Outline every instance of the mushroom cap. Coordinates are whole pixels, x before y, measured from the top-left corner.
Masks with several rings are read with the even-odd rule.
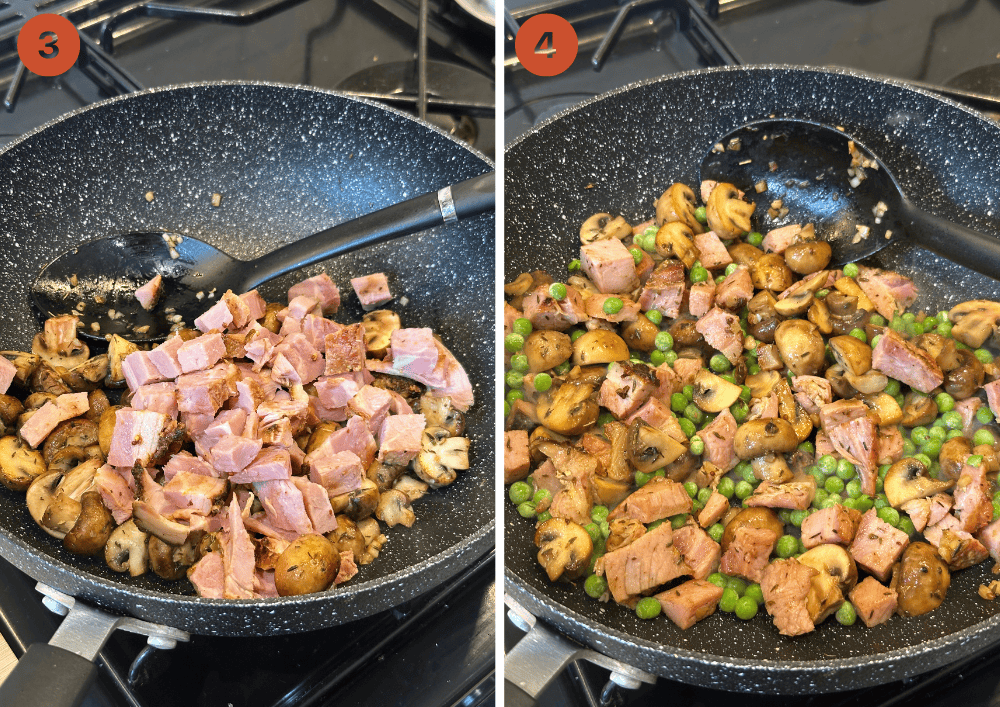
[[[857,567],[854,560],[846,549],[839,545],[829,543],[816,546],[808,550],[797,558],[799,562],[831,576],[838,580],[842,593],[846,595],[856,584],[858,577]]]
[[[614,332],[604,329],[595,329],[584,334],[572,343],[573,349],[573,365],[605,364],[617,361],[623,361],[628,359],[630,354],[628,346],[624,340]]]
[[[986,300],[972,300],[957,305],[948,312],[949,319],[954,325],[951,333],[954,338],[973,348],[980,348],[995,330],[1000,320],[1000,303]]]
[[[825,353],[825,344],[816,326],[807,320],[797,319],[792,319],[781,322],[775,331],[775,343],[778,347],[782,360],[788,368],[796,375],[815,375],[823,365]]]
[[[659,229],[655,237],[655,246],[657,254],[664,258],[675,258],[681,261],[689,270],[700,256],[700,252],[693,242],[694,231],[682,221],[674,221],[663,224]]]
[[[949,489],[955,484],[955,480],[936,480],[926,476],[926,468],[922,462],[917,459],[908,457],[895,462],[888,471],[884,480],[884,491],[889,502],[894,508],[898,508],[907,502],[916,499],[928,497]]]
[[[748,507],[739,511],[725,527],[720,543],[722,550],[726,551],[734,538],[737,529],[741,527],[763,528],[773,530],[778,538],[784,533],[784,524],[774,510],[766,507]]]
[[[795,450],[799,442],[795,431],[791,424],[780,418],[766,418],[746,422],[737,428],[734,438],[734,448],[738,456],[744,460],[751,459],[768,454],[778,454],[789,453]]]
[[[767,454],[753,458],[750,463],[755,476],[762,481],[768,481],[774,483],[783,483],[791,480],[794,476],[783,455],[779,454]]]
[[[932,545],[924,542],[913,542],[907,546],[893,572],[891,587],[897,594],[897,613],[905,617],[918,616],[937,608],[944,600],[950,584],[950,572],[947,565]]]
[[[693,385],[693,401],[698,408],[706,412],[718,413],[734,404],[742,392],[742,387],[724,379],[708,370],[703,368],[698,372]]]
[[[621,239],[632,234],[632,228],[622,216],[613,217],[607,213],[597,213],[587,218],[581,226],[579,233],[581,244],[586,245],[601,240],[613,238]]]
[[[555,581],[561,577],[568,579],[575,579],[586,572],[593,549],[593,543],[587,531],[577,523],[561,518],[551,518],[538,526],[535,534],[534,541],[539,550],[537,557],[539,562],[545,570],[550,580]]]
[[[717,234],[721,239],[731,239],[741,235],[751,230],[750,218],[755,208],[755,204],[742,201],[739,197],[739,191],[732,183],[719,182],[710,194],[706,204],[706,217],[709,228]]]
[[[594,384],[566,381],[554,391],[548,391],[539,395],[536,410],[540,422],[549,429],[562,435],[578,435],[595,424],[599,414],[599,404],[593,398]]]
[[[574,348],[570,336],[562,332],[551,330],[536,330],[531,333],[525,341],[523,351],[527,358],[530,372],[536,373],[554,368],[570,358],[573,354]]]
[[[696,233],[701,233],[703,229],[702,225],[695,216],[696,198],[692,189],[686,185],[678,182],[671,185],[656,201],[656,222],[658,226],[668,222],[677,221],[683,222]]]
[[[362,320],[364,327],[364,339],[367,352],[377,358],[383,358],[390,344],[392,331],[401,328],[401,321],[398,314],[390,310],[379,309],[364,313]]]
[[[838,364],[842,366],[845,371],[855,376],[862,376],[871,369],[872,351],[871,347],[857,338],[847,335],[831,337],[828,342],[834,357]]]
[[[630,424],[628,431],[627,454],[629,459],[637,470],[648,473],[672,462],[686,451],[686,447],[662,430],[651,426],[644,419],[638,418]]]
[[[902,418],[902,409],[894,397],[884,392],[878,392],[871,394],[862,394],[861,399],[878,417],[879,425],[886,426],[898,424]]]

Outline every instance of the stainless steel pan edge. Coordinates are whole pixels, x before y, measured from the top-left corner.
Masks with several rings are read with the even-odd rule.
[[[251,257],[255,249],[308,233],[320,221],[334,223],[493,167],[489,160],[441,131],[393,109],[328,91],[266,82],[208,82],[158,88],[85,106],[23,136],[0,151],[0,167],[8,176],[0,186],[0,255],[4,265],[4,316],[0,326],[3,348],[27,347],[38,323],[19,299],[27,283],[10,277],[11,266],[29,271],[58,251],[60,235],[48,240],[43,225],[31,224],[29,239],[15,226],[32,218],[44,223],[55,202],[60,219],[80,227],[76,242],[148,225],[176,223],[182,231],[213,242],[238,257]],[[431,528],[389,529],[383,555],[352,582],[324,594],[252,601],[209,600],[176,593],[179,586],[148,578],[133,581],[110,574],[101,561],[73,557],[43,536],[5,490],[0,491],[0,554],[37,580],[105,608],[198,633],[252,635],[302,632],[350,621],[398,605],[449,578],[487,551],[493,542],[493,361],[483,345],[491,341],[493,318],[493,264],[480,268],[481,254],[493,245],[494,218],[484,215],[404,239],[397,248],[378,247],[269,283],[272,299],[297,279],[328,269],[343,289],[346,315],[361,316],[344,273],[398,266],[417,274],[432,270],[421,254],[441,265],[441,282],[448,286],[450,260],[487,294],[469,296],[467,307],[451,332],[441,330],[442,318],[433,313],[433,276],[413,284],[401,277],[398,291],[428,298],[408,306],[415,325],[434,326],[470,372],[478,404],[470,414],[473,467],[451,487],[435,493],[424,511],[439,526],[437,537],[430,538]],[[161,207],[143,213],[141,193],[130,193],[118,212],[105,213],[80,195],[100,195],[103,182],[127,181],[114,171],[148,176],[148,183],[179,186],[171,208],[171,194],[156,190]],[[182,139],[206,145],[205,164],[189,152],[175,164],[157,162],[153,151],[146,165],[129,164],[121,153],[130,142],[166,148]],[[32,205],[19,201],[18,187],[27,184],[24,170],[39,170],[52,181],[34,188],[45,196]],[[224,186],[235,208],[229,215],[203,208],[197,197]],[[312,162],[284,165],[275,149],[304,150],[321,147]],[[175,116],[195,116],[177,132],[148,138],[130,131],[156,131]],[[245,174],[225,161],[259,153],[261,161]],[[192,188],[188,180],[201,169],[217,180]],[[289,178],[273,195],[267,191],[271,174]],[[468,518],[448,528],[447,519],[468,504]],[[84,175],[76,185],[60,184],[63,170]],[[253,134],[226,129],[228,119],[236,126],[254,126]],[[233,143],[214,150],[209,142],[218,135]],[[45,173],[45,161],[67,161],[53,173]],[[425,556],[406,548],[427,538]],[[66,194],[76,186],[80,187],[79,206]],[[255,115],[266,114],[272,124],[255,124]],[[37,144],[47,148],[43,155],[30,152]],[[303,135],[289,133],[302,124]],[[114,224],[116,217],[134,222]],[[329,160],[340,167],[326,170]]]
[[[943,98],[851,71],[788,66],[759,66],[687,72],[627,86],[557,115],[510,143],[505,152],[505,281],[538,267],[558,274],[576,254],[578,223],[595,212],[616,211],[635,223],[650,217],[654,200],[673,180],[696,183],[698,166],[712,139],[749,120],[775,115],[813,119],[842,126],[882,154],[921,207],[988,233],[999,233],[996,164],[1000,163],[1000,129],[982,116]],[[1000,608],[976,596],[978,583],[991,580],[990,562],[955,574],[948,599],[940,609],[915,619],[893,618],[888,624],[871,629],[825,624],[815,633],[793,639],[779,636],[764,611],[749,623],[716,614],[683,633],[664,619],[642,622],[625,608],[593,602],[579,588],[551,585],[537,567],[529,524],[507,507],[505,525],[506,592],[540,618],[611,657],[661,675],[721,689],[784,694],[831,691],[896,680],[951,662],[1000,640]],[[1000,298],[999,284],[911,246],[881,254],[873,263],[898,269],[914,278],[922,293],[917,305],[934,311],[971,297]]]

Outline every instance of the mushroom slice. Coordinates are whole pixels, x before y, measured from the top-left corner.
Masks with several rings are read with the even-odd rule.
[[[614,332],[603,329],[598,329],[584,333],[573,344],[573,365],[582,366],[596,364],[605,364],[617,361],[624,361],[628,359],[630,354],[628,346],[624,340]]]
[[[137,345],[121,337],[116,334],[112,334],[108,344],[109,367],[108,375],[106,379],[106,385],[113,388],[123,387],[126,383],[122,365],[125,358],[130,354],[139,350]]]
[[[845,371],[844,378],[852,387],[860,393],[869,395],[878,393],[884,390],[888,384],[888,377],[876,370],[873,369],[860,376],[853,375],[849,372]]]
[[[606,423],[602,428],[605,436],[611,444],[610,452],[605,462],[604,473],[611,479],[617,481],[631,481],[634,477],[634,472],[630,464],[628,450],[630,442],[629,427],[620,421],[613,420]]]
[[[163,579],[174,580],[183,578],[186,573],[186,569],[192,565],[204,554],[206,543],[202,542],[206,539],[206,531],[198,529],[190,532],[188,536],[183,542],[176,544],[169,544],[154,535],[149,538],[147,544],[149,565],[153,572]]]
[[[902,418],[900,423],[905,427],[912,427],[932,424],[938,413],[938,407],[934,399],[917,391],[911,391],[905,395],[902,411]]]
[[[424,415],[427,427],[437,427],[446,429],[451,437],[461,436],[465,428],[465,415],[454,408],[450,398],[446,396],[438,396],[424,393],[419,400],[419,412]]]
[[[752,264],[749,269],[752,281],[755,287],[777,293],[783,292],[793,284],[793,274],[786,264],[782,256],[776,253],[767,253]]]
[[[422,435],[421,450],[413,462],[414,471],[420,479],[436,488],[450,484],[457,478],[456,470],[465,470],[469,468],[468,452],[469,448],[469,439],[462,437],[449,437],[447,429],[430,427],[425,429]]]
[[[96,390],[104,381],[109,371],[109,358],[107,354],[101,354],[88,359],[63,374],[63,380],[72,391],[79,392]]]
[[[743,460],[751,459],[768,454],[780,454],[793,452],[799,443],[794,429],[791,424],[779,417],[753,420],[745,423],[737,428],[733,442],[736,453]]]
[[[781,536],[784,532],[784,523],[773,509],[765,507],[750,507],[742,509],[734,508],[730,512],[732,516],[726,524],[720,543],[723,553],[727,550],[730,544],[735,538],[736,530],[742,527],[769,529],[774,532],[776,538]]]
[[[147,532],[169,545],[179,546],[186,541],[191,532],[191,528],[178,522],[169,519],[159,514],[149,503],[137,500],[132,503],[133,518],[138,528]],[[149,551],[153,550],[152,544]]]
[[[368,312],[362,316],[362,320],[364,328],[364,339],[367,352],[376,358],[383,359],[390,344],[391,336],[393,331],[401,328],[401,321],[398,315],[394,311],[381,309]]]
[[[881,426],[886,426],[898,424],[902,419],[902,409],[894,397],[884,392],[879,392],[871,394],[863,394],[861,397],[862,401],[875,413]]]
[[[650,425],[644,420],[638,418],[629,426],[627,452],[628,458],[637,470],[648,473],[672,462],[686,451],[686,447],[663,431]]]
[[[667,223],[660,227],[655,237],[655,244],[656,252],[664,258],[676,258],[682,262],[689,270],[700,256],[700,253],[693,242],[694,231],[684,223],[679,221]]]
[[[523,351],[527,358],[530,372],[536,373],[554,368],[570,358],[573,354],[573,346],[570,336],[562,332],[551,330],[538,330],[532,332],[525,341]]]
[[[833,333],[833,328],[830,316],[829,310],[824,300],[814,299],[811,304],[807,314],[807,319],[817,327],[822,334],[827,335]]]
[[[681,221],[696,233],[700,233],[704,230],[702,225],[695,216],[696,204],[696,198],[692,189],[686,185],[678,182],[671,185],[657,200],[655,205],[656,211],[656,222],[658,226],[668,222]]]
[[[752,397],[757,398],[763,398],[770,394],[781,379],[781,375],[774,371],[763,371],[759,373],[747,376],[744,383],[750,388]]]
[[[952,488],[955,484],[955,480],[936,480],[926,476],[926,468],[923,463],[914,458],[903,458],[892,465],[885,476],[884,483],[884,491],[891,506],[898,509],[904,504],[911,500],[929,497]]]
[[[424,496],[430,486],[426,483],[408,475],[403,475],[394,483],[393,488],[404,493],[411,503]]]
[[[8,435],[0,439],[0,482],[7,488],[18,491],[26,491],[34,480],[46,473],[47,469],[42,453],[37,450],[33,449],[16,436]]]
[[[980,348],[996,330],[1000,319],[1000,303],[984,300],[972,300],[957,305],[948,312],[949,319],[954,325],[951,332],[953,337],[959,341],[973,348]]]
[[[89,348],[77,338],[76,333],[79,320],[74,315],[64,315],[47,319],[44,324],[44,331],[35,336],[32,343],[32,352],[40,357],[51,366],[69,370],[84,363],[89,357]]]
[[[609,508],[614,508],[632,492],[632,484],[628,481],[614,479],[607,476],[598,475],[593,476],[591,480],[591,487],[594,495],[597,502]]]
[[[93,489],[96,471],[103,465],[99,460],[90,460],[80,464],[68,473],[48,472],[36,478],[27,489],[26,498],[29,512],[42,529],[57,539],[62,540],[75,524],[81,512],[80,500],[85,493]]]
[[[830,338],[828,342],[835,360],[846,372],[856,376],[862,376],[871,369],[872,351],[871,347],[853,336],[845,335]]]
[[[806,597],[806,607],[811,621],[815,624],[819,624],[836,611],[844,601],[844,597],[837,579],[824,572],[820,572],[811,578],[811,586]]]
[[[780,377],[774,388],[778,398],[779,408],[779,417],[790,424],[795,432],[798,442],[803,442],[808,439],[813,429],[812,419],[795,399],[786,379]]]
[[[98,491],[88,491],[82,495],[80,502],[81,506],[81,511],[75,523],[63,539],[63,545],[67,550],[76,554],[87,555],[97,555],[104,549],[115,527],[114,520],[110,512],[105,506]]]
[[[49,434],[44,443],[42,450],[46,463],[51,464],[55,455],[62,450],[68,447],[87,447],[98,444],[98,425],[86,419],[73,419],[61,423]]]
[[[331,505],[336,514],[343,513],[354,520],[359,522],[369,517],[375,512],[380,500],[381,493],[376,483],[370,479],[364,478],[360,487],[352,491],[331,498]]]
[[[784,483],[791,480],[794,476],[783,455],[770,453],[754,458],[750,462],[755,477],[762,481],[766,481],[777,484]]]
[[[105,559],[108,566],[116,572],[128,572],[133,578],[147,573],[149,560],[147,546],[148,534],[138,528],[134,521],[130,519],[113,530],[105,547]]]
[[[733,239],[751,230],[750,218],[755,208],[754,204],[743,201],[739,198],[739,190],[731,183],[718,183],[712,191],[706,203],[706,215],[709,228],[717,234],[721,239]]]
[[[57,471],[61,473],[66,473],[73,469],[78,465],[89,460],[96,460],[102,465],[105,459],[98,445],[94,444],[87,447],[70,446],[62,448],[54,454],[48,465],[48,471]]]
[[[616,238],[620,240],[632,234],[632,228],[622,216],[613,217],[607,213],[597,213],[585,220],[580,229],[580,243],[586,245],[601,240]]]
[[[741,387],[724,379],[708,370],[703,368],[698,372],[693,385],[693,401],[698,408],[705,412],[718,413],[734,404],[739,397],[742,391]]]
[[[380,493],[381,492],[391,488],[396,481],[405,471],[407,467],[400,465],[390,465],[376,459],[368,468],[366,474],[369,479],[375,483]]]
[[[29,388],[34,392],[43,392],[57,396],[72,392],[69,387],[63,380],[59,371],[43,361],[35,370],[29,381]]]
[[[593,543],[588,533],[582,526],[562,518],[551,518],[538,526],[533,540],[539,549],[537,556],[539,562],[545,570],[550,580],[555,581],[561,578],[571,580],[582,576],[588,568],[590,558],[593,552]]]
[[[576,435],[581,434],[595,423],[599,414],[599,405],[593,398],[594,386],[587,383],[566,382],[553,392],[542,393],[538,398],[536,412],[542,425],[557,433],[565,435]]]
[[[780,315],[784,317],[795,317],[807,312],[814,302],[813,292],[803,289],[781,300],[777,300],[774,306],[775,311]]]
[[[410,528],[415,520],[415,515],[410,504],[409,498],[401,490],[391,489],[381,495],[375,514],[378,519],[386,523],[390,528],[400,524]]]
[[[973,454],[972,445],[968,439],[963,436],[958,436],[945,441],[941,448],[938,459],[941,469],[938,477],[956,480],[960,477],[962,469],[969,456]]]
[[[605,552],[609,552],[626,546],[639,539],[645,534],[646,530],[645,526],[639,521],[631,518],[618,518],[611,521],[609,525],[609,534],[605,546]]]
[[[37,367],[41,362],[41,357],[35,354],[17,351],[2,351],[0,354],[6,358],[15,365],[16,370],[14,380],[23,387],[27,387],[31,376]]]
[[[839,545],[831,544],[823,544],[812,548],[796,558],[802,564],[812,567],[820,572],[825,573],[837,579],[841,592],[846,596],[857,582],[858,576],[856,563],[847,550]]]

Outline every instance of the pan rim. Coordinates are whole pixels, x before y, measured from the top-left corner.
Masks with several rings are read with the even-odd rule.
[[[248,632],[234,624],[235,633],[202,630],[191,621],[150,619],[148,607],[228,610],[227,615],[242,617],[249,610],[318,608],[342,595],[353,597],[353,612],[343,619],[318,623],[314,628],[352,621],[387,609],[425,592],[452,577],[495,545],[496,518],[493,514],[473,532],[438,552],[389,574],[318,593],[298,596],[249,599],[213,599],[134,586],[126,579],[107,579],[48,554],[39,555],[21,535],[0,531],[0,555],[30,577],[116,614],[129,614],[183,628],[195,634],[244,635]],[[326,97],[366,106],[398,118],[403,118],[461,148],[479,161],[475,165],[482,173],[495,168],[495,163],[479,151],[436,126],[394,107],[334,90],[281,82],[248,80],[214,80],[188,82],[155,87],[98,101],[65,113],[21,135],[0,148],[0,159],[41,133],[94,110],[102,110],[119,102],[141,100],[155,94],[233,88],[265,88]],[[130,601],[148,606],[142,613],[108,605],[119,593],[127,594]],[[396,586],[412,588],[403,599],[378,600],[379,591]],[[308,631],[313,629],[271,625],[273,634]],[[484,458],[494,455],[494,445],[485,445],[482,454]],[[495,464],[490,470],[488,460],[484,460],[483,471],[495,474]],[[492,492],[495,486],[491,477],[488,484]],[[364,604],[358,609],[358,599]]]

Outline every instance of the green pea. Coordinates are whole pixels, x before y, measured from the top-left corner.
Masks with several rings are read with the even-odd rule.
[[[980,455],[972,455],[966,459],[966,464],[973,467],[979,467],[983,462],[983,457]]]
[[[666,356],[663,351],[655,350],[650,353],[650,362],[653,366],[658,367],[666,362]]]
[[[637,487],[641,487],[645,485],[652,478],[652,474],[645,472],[640,471],[636,471],[634,476],[634,480]]]
[[[552,518],[551,512],[547,510],[537,515],[537,523],[544,523]]]
[[[704,413],[693,403],[689,403],[685,408],[683,412],[684,417],[690,420],[696,425],[701,423],[704,419]]]
[[[850,499],[856,499],[862,494],[861,483],[858,479],[854,479],[845,484],[845,491]]]
[[[897,396],[900,392],[900,382],[895,379],[889,378],[886,386],[884,392],[892,396]]]
[[[706,580],[711,583],[721,588],[725,589],[727,586],[727,581],[728,579],[726,575],[719,572],[714,572],[707,577]]]
[[[951,430],[960,430],[963,426],[963,422],[961,414],[959,412],[953,410],[942,414],[942,419],[946,427]]]
[[[590,537],[593,544],[598,545],[603,539],[599,525],[593,522],[584,526],[585,529]]]
[[[530,368],[526,354],[516,354],[511,357],[510,362],[512,368],[517,371],[523,373],[527,372]]]
[[[654,346],[658,349],[665,352],[671,350],[674,345],[674,340],[672,335],[666,331],[659,331],[654,338]]]
[[[845,484],[843,480],[839,477],[834,475],[827,478],[824,484],[826,491],[831,494],[840,493],[844,490]]]
[[[694,390],[693,385],[689,384],[682,387],[682,392],[688,401],[693,401],[693,392]]]
[[[873,507],[874,503],[873,499],[865,495],[861,495],[857,500],[857,508],[860,512],[865,513]]]
[[[520,515],[525,518],[531,518],[535,516],[536,512],[536,508],[532,503],[528,502],[524,502],[517,505],[517,510]]]
[[[567,267],[568,271],[573,272],[579,271],[582,267],[582,262],[578,259],[574,259],[569,262]]]
[[[574,342],[585,334],[586,332],[582,330],[577,329],[572,331],[570,335],[571,337],[571,342]]]
[[[736,591],[737,595],[742,596],[747,587],[747,582],[740,577],[732,576],[728,576],[726,586]]]
[[[584,584],[584,589],[588,596],[596,599],[601,597],[608,589],[608,585],[606,579],[602,576],[594,574],[588,576]]]
[[[873,326],[886,326],[886,319],[877,313],[872,315],[869,319],[869,323]]]
[[[756,375],[760,373],[762,369],[759,365],[755,364],[749,364],[747,368],[749,375]]]
[[[635,611],[638,617],[643,620],[656,618],[661,612],[662,608],[658,600],[654,597],[645,597],[637,603]]]
[[[943,322],[938,325],[937,329],[937,333],[945,337],[950,337],[952,330],[953,325],[949,322]]]
[[[694,215],[697,221],[702,224],[707,224],[707,211],[705,206],[699,206],[694,211]]]
[[[690,451],[692,455],[699,456],[703,454],[705,450],[705,446],[703,440],[698,436],[696,435],[690,438]]]
[[[657,310],[653,309],[645,312],[646,318],[651,322],[658,325],[662,322],[663,317],[662,313]]]
[[[854,263],[847,263],[843,268],[843,275],[846,277],[855,277],[859,274],[859,270],[858,266]]]
[[[952,411],[955,407],[955,401],[953,397],[946,392],[941,392],[935,396],[934,400],[937,405],[940,412],[945,413]]]
[[[711,370],[717,373],[724,373],[730,370],[731,365],[726,356],[720,353],[712,355],[709,364]]]
[[[525,338],[529,336],[533,330],[532,325],[530,320],[521,316],[513,321],[512,330],[513,332]]]
[[[523,481],[517,481],[511,485],[508,491],[508,495],[512,503],[519,505],[528,501],[532,495],[532,490],[531,485]]]
[[[783,535],[778,540],[775,549],[776,554],[781,558],[790,558],[795,554],[798,548],[798,542],[797,538],[791,535]]]
[[[907,323],[913,323],[916,319],[916,315],[911,312],[907,312],[902,315],[902,320]]]
[[[604,302],[602,308],[605,313],[609,315],[613,315],[619,312],[623,306],[623,301],[617,297],[608,297]]]
[[[849,335],[867,344],[867,336],[864,330],[860,328],[853,328],[849,333]]]
[[[813,455],[815,452],[815,447],[812,441],[806,440],[798,445],[797,449],[808,454]]]
[[[755,582],[748,585],[743,595],[744,598],[748,598],[752,600],[757,604],[765,603],[760,584]]]
[[[987,350],[982,348],[978,348],[973,352],[975,356],[980,362],[984,364],[988,364],[993,362],[993,355]]]
[[[721,478],[716,489],[719,493],[728,499],[731,499],[735,492],[735,482],[729,476]]]
[[[939,455],[943,444],[942,440],[936,437],[928,437],[927,441],[921,448],[921,452],[932,459],[936,459]]]
[[[511,333],[506,336],[504,340],[504,345],[506,350],[511,353],[515,353],[521,350],[524,345],[524,336],[517,333]]]
[[[505,418],[509,416],[510,414],[511,409],[511,405],[508,401],[504,401],[504,416]]]
[[[679,355],[674,351],[667,351],[664,353],[665,361],[668,365],[672,366],[677,359]]]
[[[685,490],[689,497],[693,499],[697,496],[699,489],[696,483],[692,481],[687,481],[682,484]]]
[[[841,625],[850,626],[854,625],[857,619],[857,614],[853,604],[849,601],[844,601],[835,613],[836,619]]]
[[[826,297],[829,293],[829,289],[825,288],[823,288],[816,292],[815,297],[819,299],[822,299]]]
[[[995,420],[995,416],[992,410],[986,406],[981,406],[976,412],[976,419],[982,424],[990,424]]]
[[[745,480],[740,480],[735,487],[735,494],[740,501],[744,500],[753,494],[753,486]]]
[[[510,405],[514,405],[517,401],[523,399],[524,395],[523,391],[515,389],[507,392],[505,399]]]
[[[737,400],[734,404],[730,406],[730,411],[737,423],[743,422],[749,414],[749,406],[745,400]]]
[[[633,256],[634,264],[638,265],[642,262],[644,255],[643,250],[637,247],[634,247],[629,249],[630,254]]]
[[[690,272],[689,276],[692,283],[698,283],[706,281],[708,278],[708,271],[703,267],[694,267]]]
[[[802,523],[808,515],[808,511],[804,510],[796,509],[791,512],[790,517],[790,521],[793,526],[797,527],[801,527]]]
[[[690,438],[696,434],[697,428],[694,422],[685,417],[678,418],[678,423],[680,426],[686,437]]]
[[[911,519],[907,516],[901,514],[897,527],[908,535],[912,535],[916,532],[915,527]]]
[[[847,481],[855,477],[856,473],[856,469],[855,465],[846,459],[841,458],[837,462],[836,476],[843,481]]]
[[[886,506],[877,511],[877,516],[885,522],[895,527],[898,526],[900,519],[900,515],[898,511],[890,506]]]
[[[734,606],[734,612],[737,617],[742,620],[750,620],[754,618],[758,612],[758,603],[749,597],[745,596],[738,599]]]
[[[916,451],[916,447],[912,441],[904,438],[903,445],[903,456],[912,456]]]
[[[523,374],[515,370],[507,371],[505,378],[506,385],[511,388],[521,388],[523,384]]]
[[[746,237],[746,241],[747,243],[756,247],[760,247],[762,243],[763,239],[763,235],[758,232],[749,232]]]
[[[873,336],[871,343],[870,341],[870,346],[874,349],[878,344],[882,337],[880,334],[875,334],[877,335]]]
[[[532,502],[536,505],[540,504],[545,501],[550,501],[552,498],[552,493],[546,489],[542,488],[538,488],[534,493],[532,498]]]
[[[736,467],[734,469],[735,474],[741,478],[751,483],[754,478],[755,478],[751,464],[747,461],[744,460],[737,463]]]
[[[997,443],[993,434],[989,429],[981,428],[974,433],[973,438],[973,444],[976,446],[986,444],[993,446]]]
[[[550,389],[552,384],[552,379],[550,375],[541,371],[540,373],[536,374],[532,384],[536,391],[540,392],[544,392]]]
[[[919,426],[914,428],[911,430],[910,439],[917,446],[925,444],[929,436],[929,430],[925,427]]]
[[[686,524],[688,518],[688,514],[678,514],[670,518],[671,527],[676,530],[682,527]]]
[[[737,603],[740,597],[734,589],[728,587],[724,589],[718,605],[719,610],[728,613],[732,613],[735,609]]]

